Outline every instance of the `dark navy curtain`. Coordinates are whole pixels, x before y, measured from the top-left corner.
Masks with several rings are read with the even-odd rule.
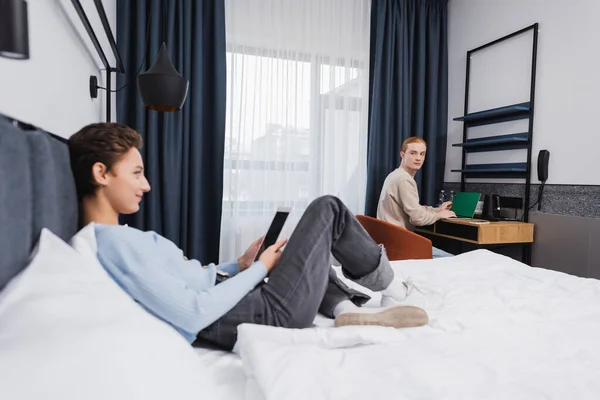
[[[189,258],[195,258],[205,263],[218,261],[222,203],[226,89],[226,62],[224,4],[223,0],[206,1],[186,0],[118,0],[117,5],[117,43],[127,71],[119,76],[118,87],[127,83],[126,87],[117,93],[117,120],[139,131],[145,140],[142,152],[146,168],[146,175],[152,187],[142,203],[140,213],[123,217],[122,222],[144,230],[153,230],[176,243]],[[165,38],[173,66],[190,82],[187,99],[181,111],[174,113],[147,111],[143,106],[137,87],[137,74],[141,64],[142,72],[148,69],[155,60],[161,44]],[[150,20],[146,57],[146,30],[149,16]]]
[[[422,203],[433,205],[443,184],[446,154],[447,130],[447,0],[373,0],[371,14],[369,116],[369,136],[368,140],[366,214],[375,216],[380,192],[386,175],[401,164],[400,153],[402,141],[411,136],[419,136],[428,143],[427,156],[423,167],[416,177]]]

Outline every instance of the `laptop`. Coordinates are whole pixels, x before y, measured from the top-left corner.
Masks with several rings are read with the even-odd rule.
[[[481,193],[471,192],[457,192],[454,199],[451,209],[456,215],[456,217],[452,217],[452,219],[472,219],[475,213],[478,202],[481,196]]]

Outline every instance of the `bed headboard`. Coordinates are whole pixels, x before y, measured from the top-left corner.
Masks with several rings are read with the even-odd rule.
[[[64,240],[69,240],[77,230],[78,208],[74,182],[70,167],[68,148],[65,140],[35,128],[29,129],[15,123],[10,119],[0,115],[0,290],[28,264],[30,253],[38,238],[42,228],[46,227]]]

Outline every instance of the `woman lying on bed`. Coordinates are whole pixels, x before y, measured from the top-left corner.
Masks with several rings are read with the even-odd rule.
[[[142,144],[141,136],[133,129],[113,123],[99,123],[84,127],[69,139],[71,162],[81,207],[80,214],[82,226],[94,221],[100,262],[120,287],[152,314],[170,324],[191,343],[200,338],[230,350],[235,344],[238,324],[250,323],[292,328],[310,328],[318,311],[335,320],[335,325],[381,325],[399,328],[424,325],[428,320],[426,312],[418,307],[401,305],[412,289],[411,285],[395,277],[384,250],[375,243],[340,200],[331,196],[320,197],[309,205],[288,242],[284,239],[267,248],[255,263],[254,259],[259,241],[254,242],[240,259],[218,265],[210,264],[203,266],[196,260],[188,260],[175,244],[154,232],[146,232],[118,224],[118,215],[137,212],[144,193],[150,190],[139,149]],[[370,297],[348,287],[339,280],[330,265],[331,254],[341,263],[345,276],[370,290],[382,292],[382,308],[360,308]]]

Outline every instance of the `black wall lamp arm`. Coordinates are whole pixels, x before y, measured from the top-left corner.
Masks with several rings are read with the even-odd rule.
[[[110,46],[115,58],[116,65],[114,67],[109,64],[107,57],[89,20],[86,13],[79,0],[71,0],[73,5],[83,24],[99,56],[106,71],[106,87],[107,91],[106,102],[106,121],[111,122],[112,95],[110,95],[112,82],[112,73],[124,73],[125,71],[120,54],[117,47],[115,38],[112,31],[103,5],[101,0],[94,0],[94,3]],[[97,85],[97,78],[94,76],[90,76],[90,94],[92,98],[96,98],[98,89],[105,89]]]

